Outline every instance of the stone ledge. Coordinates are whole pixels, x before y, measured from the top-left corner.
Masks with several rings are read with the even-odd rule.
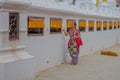
[[[20,60],[22,60],[32,58],[34,57],[25,51],[25,46],[17,46],[19,47],[11,48],[0,48],[0,63],[5,63],[12,62]]]
[[[19,1],[13,0],[8,0],[6,1],[0,1],[0,9],[14,10],[18,10],[25,11],[28,9],[31,4],[31,2],[27,0],[28,1],[24,2],[20,0]]]
[[[4,30],[0,29],[0,33],[10,32],[8,31],[10,30]]]
[[[16,53],[17,54],[11,54],[7,55],[9,54],[5,55],[0,55],[0,63],[7,63],[21,60],[27,59],[34,58],[34,57],[26,52],[21,52],[20,54]]]
[[[27,47],[25,46],[20,46],[13,48],[14,47],[4,48],[0,48],[0,52],[8,51],[12,50],[16,50],[25,49]]]
[[[10,31],[8,30],[4,30],[0,29],[0,33],[8,33]],[[21,29],[18,31],[23,32],[27,32],[27,29]]]

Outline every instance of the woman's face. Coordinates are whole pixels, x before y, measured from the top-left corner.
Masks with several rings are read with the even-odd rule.
[[[71,28],[74,29],[75,27],[74,23],[72,23]]]

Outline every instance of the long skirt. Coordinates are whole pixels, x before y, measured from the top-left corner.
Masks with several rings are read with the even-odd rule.
[[[70,41],[72,42],[69,42],[68,48],[70,55],[72,59],[71,61],[73,65],[74,63],[75,65],[78,64],[78,58],[79,52],[79,48],[77,48],[76,43],[75,41]]]
[[[71,56],[72,60],[71,59],[72,64],[76,65],[77,63],[78,65],[78,59],[79,51],[77,50],[75,54],[75,56]]]

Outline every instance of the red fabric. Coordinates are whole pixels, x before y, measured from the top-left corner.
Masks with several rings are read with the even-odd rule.
[[[68,48],[70,46],[70,42],[73,40],[69,39],[68,44]]]
[[[81,38],[77,38],[76,41],[76,46],[78,50],[80,46],[83,45],[82,39]],[[68,42],[68,46],[70,46],[70,42],[73,40],[69,40]]]
[[[76,41],[77,48],[79,49],[80,46],[83,45],[82,39],[81,38],[77,38]]]
[[[68,44],[68,48],[70,46],[70,42],[75,40],[76,42],[76,46],[79,51],[79,47],[82,45],[83,45],[82,39],[80,38],[76,38],[78,39],[69,39]],[[68,30],[70,31],[68,32],[70,36],[71,37],[72,37],[76,36],[80,34],[79,30],[76,29],[74,32],[72,30]]]

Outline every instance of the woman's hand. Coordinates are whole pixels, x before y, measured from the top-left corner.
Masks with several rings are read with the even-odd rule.
[[[65,35],[68,36],[68,33],[63,29],[62,28],[62,33],[63,31]]]
[[[70,37],[71,41],[72,40],[76,39],[74,37]]]
[[[74,35],[75,40],[76,38],[80,38],[80,33],[76,34],[78,35]]]
[[[65,32],[64,28],[63,30],[62,28],[61,32]]]

